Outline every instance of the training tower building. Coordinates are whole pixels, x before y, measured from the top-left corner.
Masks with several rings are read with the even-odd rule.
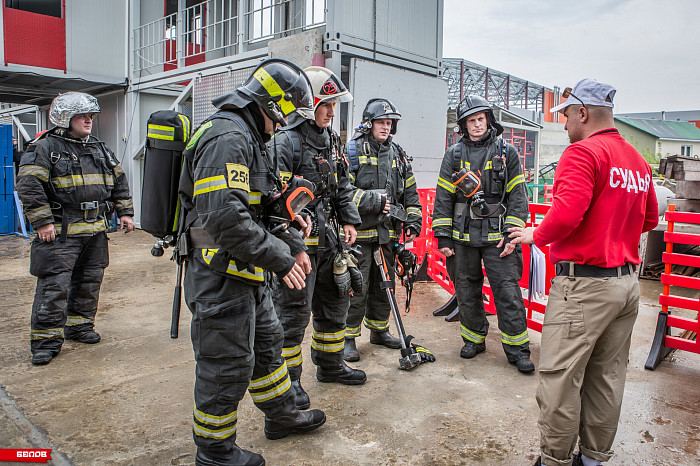
[[[60,92],[73,90],[91,93],[98,98],[102,111],[95,124],[95,135],[106,142],[118,156],[128,176],[139,224],[146,121],[156,110],[173,109],[189,115],[194,128],[214,111],[210,99],[240,85],[261,60],[271,57],[287,59],[303,67],[321,64],[338,74],[354,96],[353,102],[340,104],[334,126],[344,141],[359,123],[365,103],[373,97],[388,97],[402,113],[396,140],[414,159],[413,166],[419,188],[434,187],[441,160],[453,126],[448,123],[449,111],[465,92],[482,94],[495,104],[497,116],[512,123],[511,140],[522,143],[524,166],[531,166],[525,153],[537,154],[539,139],[524,132],[538,129],[547,106],[555,105],[548,89],[463,60],[442,60],[443,0],[44,0],[6,0],[0,9],[3,46],[0,50],[0,124],[11,124],[21,150],[39,131],[51,127],[47,117],[50,101]]]
[[[434,160],[442,157],[447,103],[447,86],[441,76],[443,0],[416,1],[407,9],[403,0],[136,0],[116,2],[111,0],[48,0],[44,2],[9,0],[2,5],[4,51],[1,57],[4,66],[0,74],[0,123],[12,123],[23,147],[39,130],[48,128],[47,108],[55,94],[73,89],[97,95],[102,111],[96,123],[96,135],[114,149],[128,175],[139,220],[143,149],[148,116],[156,110],[172,108],[190,116],[194,127],[212,113],[211,98],[239,86],[260,61],[268,57],[285,58],[301,66],[319,65],[328,67],[342,78],[356,99],[340,108],[334,125],[344,138],[358,125],[366,101],[377,96],[391,98],[403,115],[397,140],[413,157],[419,184],[427,188],[438,175]]]

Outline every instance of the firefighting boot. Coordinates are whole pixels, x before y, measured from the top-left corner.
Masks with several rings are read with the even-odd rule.
[[[519,359],[513,363],[517,366],[518,371],[522,373],[530,373],[534,371],[535,370],[535,366],[533,362],[528,358],[526,357],[527,358],[523,358]]]
[[[31,361],[33,365],[45,365],[49,363],[53,358],[55,354],[53,352],[49,351],[40,350],[33,353]]]
[[[485,351],[485,344],[477,344],[470,342],[465,342],[465,343],[460,352],[460,357],[468,359],[474,358],[478,354]]]
[[[390,334],[388,329],[383,331],[371,330],[370,335],[370,343],[377,345],[381,345],[391,349],[397,349],[401,348],[401,341]]]
[[[357,350],[354,338],[346,338],[344,345],[343,358],[345,361],[354,362],[359,361],[360,359],[359,351]]]
[[[579,453],[578,454],[573,456],[573,461],[572,466],[586,466],[582,459],[583,454]],[[542,466],[541,457],[539,457],[534,465],[535,466]],[[594,464],[596,464],[600,465],[602,463],[598,462]]]
[[[93,344],[97,343],[101,341],[101,337],[98,333],[93,330],[88,330],[80,333],[72,334],[66,333],[66,340],[72,340],[87,344]]]
[[[314,430],[325,423],[326,417],[323,411],[317,409],[301,412],[292,403],[287,403],[283,408],[272,415],[273,416],[265,415],[265,421],[264,432],[266,437],[271,440],[280,439],[295,433],[303,433]]]
[[[295,380],[291,380],[291,386],[294,393],[294,398],[295,404],[298,410],[307,410],[310,406],[310,399],[308,395],[302,387],[299,378]]]
[[[234,465],[257,466],[265,466],[265,459],[260,455],[247,450],[243,450],[236,445],[234,445],[233,449],[224,453],[207,453],[202,449],[198,447],[195,459],[195,466],[227,466]]]
[[[361,370],[351,368],[341,361],[341,364],[337,366],[326,367],[320,366],[317,367],[317,380],[323,383],[338,383],[346,385],[360,385],[365,383],[367,378],[365,372]]]

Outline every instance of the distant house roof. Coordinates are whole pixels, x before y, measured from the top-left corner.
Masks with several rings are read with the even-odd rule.
[[[625,113],[617,114],[614,116],[642,119],[651,119],[671,121],[700,121],[700,110],[685,110],[683,111],[665,111],[653,112]]]
[[[690,122],[632,118],[615,116],[615,119],[660,139],[681,140],[695,140],[700,141],[700,129]]]
[[[492,109],[496,120],[505,126],[537,131],[543,128],[543,126],[530,118],[537,115],[537,112],[516,108],[514,107],[512,111],[496,105],[492,105]]]

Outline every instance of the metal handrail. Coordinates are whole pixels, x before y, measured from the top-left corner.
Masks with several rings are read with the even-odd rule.
[[[133,72],[149,72],[154,68],[170,65],[180,66],[183,60],[204,54],[223,50],[225,56],[234,55],[241,52],[241,44],[247,45],[320,27],[326,24],[327,0],[255,0],[249,3],[240,19],[237,7],[238,3],[234,0],[209,0],[142,25],[133,29]]]
[[[192,49],[184,48],[182,57],[187,58],[192,56],[224,49],[230,47],[234,47],[233,53],[237,53],[238,39],[238,14],[233,15],[236,4],[235,0],[209,0],[183,10],[182,15],[184,19],[183,31],[180,37],[183,43],[193,44]],[[198,45],[201,50],[196,50]]]
[[[133,30],[134,50],[134,71],[142,71],[148,68],[165,64],[173,61],[172,57],[166,62],[166,49],[168,41],[175,39],[174,34],[174,29],[177,23],[177,12],[142,25]]]

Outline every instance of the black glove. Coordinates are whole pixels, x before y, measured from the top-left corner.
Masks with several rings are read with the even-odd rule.
[[[415,344],[411,344],[412,350],[417,353],[421,355],[421,362],[434,362],[436,359],[434,355],[430,351],[424,347],[420,345]]]
[[[347,263],[348,271],[350,275],[351,279],[352,289],[354,293],[359,294],[362,292],[363,280],[362,274],[358,267],[358,260],[349,252],[344,252],[343,255]]]
[[[351,275],[348,269],[348,264],[343,254],[337,254],[334,260],[333,267],[333,273],[334,279],[338,288],[340,297],[346,297],[352,292],[352,282]]]

